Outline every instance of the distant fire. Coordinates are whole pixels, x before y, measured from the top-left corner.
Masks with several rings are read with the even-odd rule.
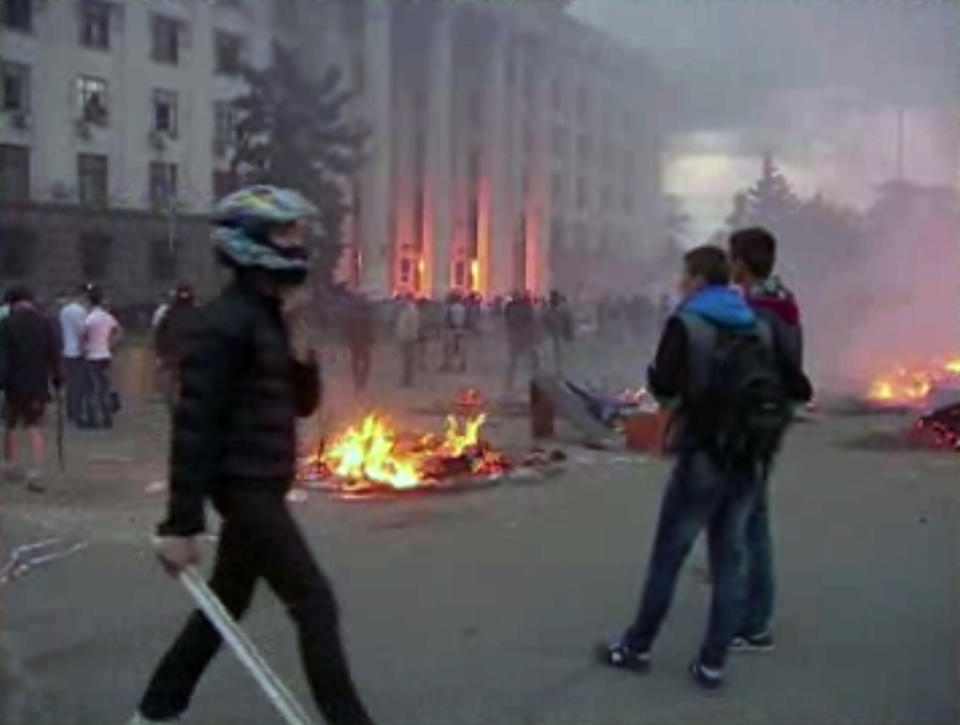
[[[953,381],[960,382],[960,357],[953,357],[925,366],[901,366],[886,374],[879,376],[872,383],[866,398],[875,403],[910,405],[922,403],[929,397],[935,386]]]
[[[358,424],[349,428],[330,444],[309,464],[319,468],[321,477],[336,480],[344,493],[375,489],[399,491],[436,485],[441,480],[463,475],[476,476],[492,476],[508,470],[510,465],[503,455],[493,450],[480,434],[487,417],[483,413],[461,420],[453,416],[447,416],[445,435],[428,434],[420,436],[399,434],[383,419],[371,414]]]

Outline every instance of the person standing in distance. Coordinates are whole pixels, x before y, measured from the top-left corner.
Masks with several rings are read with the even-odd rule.
[[[341,641],[336,602],[329,583],[314,558],[284,499],[296,474],[296,418],[311,415],[322,396],[319,367],[294,301],[307,276],[306,220],[318,210],[295,191],[257,185],[237,191],[219,202],[214,219],[216,249],[220,261],[233,272],[233,280],[201,313],[181,363],[181,393],[174,414],[167,517],[159,527],[159,559],[171,576],[200,561],[197,536],[205,530],[204,502],[209,499],[223,518],[210,586],[233,617],[240,618],[249,607],[258,580],[264,579],[285,605],[297,628],[303,663],[314,700],[332,725],[370,725],[372,721],[354,687]],[[131,724],[171,723],[186,710],[199,679],[221,644],[221,637],[202,612],[196,611],[153,675]]]
[[[123,336],[123,330],[116,318],[103,306],[103,294],[99,288],[91,286],[88,292],[88,299],[90,310],[86,318],[82,336],[87,374],[86,394],[83,405],[79,424],[81,428],[113,427],[114,406],[111,397],[112,386],[111,375],[113,352]]]
[[[88,288],[84,285],[79,288],[76,295],[58,312],[62,343],[63,370],[66,384],[66,415],[68,420],[75,424],[79,423],[85,394],[86,371],[83,354],[82,344],[83,330],[88,311],[83,301]]]

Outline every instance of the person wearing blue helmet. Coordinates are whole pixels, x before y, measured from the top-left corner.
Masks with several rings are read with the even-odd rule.
[[[295,191],[259,185],[235,192],[218,203],[214,217],[216,254],[234,277],[218,297],[201,309],[181,355],[180,394],[174,411],[167,518],[158,526],[158,558],[172,576],[201,559],[197,536],[205,530],[204,505],[209,499],[223,519],[210,586],[233,616],[239,619],[250,606],[257,580],[264,579],[286,606],[296,626],[305,670],[315,701],[329,722],[338,725],[368,725],[373,723],[355,689],[342,646],[335,597],[284,501],[296,473],[296,418],[311,415],[322,396],[320,373],[295,301],[308,273],[307,224],[317,209]],[[132,723],[173,723],[186,709],[199,679],[221,644],[221,637],[200,610],[195,612],[154,673]]]

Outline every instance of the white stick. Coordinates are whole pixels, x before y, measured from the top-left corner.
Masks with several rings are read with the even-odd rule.
[[[246,634],[227,611],[219,599],[206,583],[195,567],[186,567],[179,575],[180,581],[207,617],[234,651],[238,658],[248,670],[289,725],[314,725],[314,723],[296,700],[293,695],[265,661]]]

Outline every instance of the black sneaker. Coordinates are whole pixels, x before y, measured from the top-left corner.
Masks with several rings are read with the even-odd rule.
[[[753,635],[739,635],[734,638],[729,649],[734,652],[748,652],[763,653],[772,652],[774,648],[774,639],[772,634],[768,632],[765,632]]]
[[[650,652],[638,652],[621,642],[610,643],[602,642],[596,646],[595,654],[599,662],[608,666],[632,671],[638,673],[643,673],[649,671],[651,664]]]
[[[715,691],[721,688],[724,682],[722,670],[717,670],[708,668],[701,664],[699,660],[694,660],[690,666],[690,674],[695,683],[702,689],[709,691]]]

